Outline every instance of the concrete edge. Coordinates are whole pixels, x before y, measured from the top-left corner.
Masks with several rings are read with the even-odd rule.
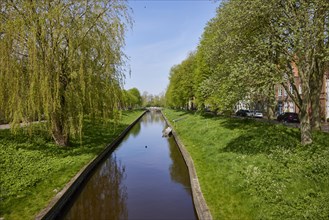
[[[212,216],[210,211],[203,196],[201,189],[196,172],[192,158],[179,138],[173,127],[162,111],[161,112],[166,122],[172,129],[172,134],[182,154],[186,164],[188,168],[190,180],[192,191],[193,200],[197,215],[200,220],[212,220]]]
[[[124,137],[131,129],[144,115],[148,111],[144,111],[140,116],[121,133],[114,141],[107,145],[103,151],[97,156],[96,156],[76,174],[64,187],[60,192],[56,194],[47,206],[40,212],[38,214],[35,218],[36,220],[45,219],[55,219],[68,201],[79,188],[84,181],[99,164],[107,156],[109,152],[115,149],[119,143]]]

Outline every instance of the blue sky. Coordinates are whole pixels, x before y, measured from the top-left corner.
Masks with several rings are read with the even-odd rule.
[[[125,89],[129,89],[134,87],[138,88],[141,93],[146,92],[156,95],[165,91],[169,82],[168,78],[170,69],[173,65],[178,64],[187,57],[188,53],[196,49],[205,26],[209,20],[215,16],[219,2],[204,0],[151,0],[147,1],[143,0],[129,0],[129,5],[133,11],[132,15],[134,22],[133,29],[128,32],[126,36],[126,43],[125,52],[128,57],[131,70],[131,76],[126,72]]]

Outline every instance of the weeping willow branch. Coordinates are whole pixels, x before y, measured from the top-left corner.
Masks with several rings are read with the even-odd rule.
[[[122,95],[121,81],[124,76],[122,69],[125,57],[122,51],[126,24],[130,24],[131,20],[126,2],[119,0],[111,1],[111,5],[105,0],[92,0],[87,3],[74,0],[54,2],[32,0],[15,2],[9,1],[2,3],[5,9],[4,13],[6,17],[1,24],[0,29],[1,34],[0,43],[0,49],[3,53],[0,59],[0,111],[11,123],[16,124],[22,121],[30,121],[46,119],[49,132],[57,143],[65,146],[69,144],[69,137],[73,135],[81,135],[83,118],[85,114],[97,117],[113,117],[118,108]]]

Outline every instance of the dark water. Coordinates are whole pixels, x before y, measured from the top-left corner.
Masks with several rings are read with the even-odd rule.
[[[152,112],[144,115],[142,119],[135,125],[115,151],[99,167],[92,176],[76,199],[66,215],[65,219],[157,219],[197,219],[192,200],[188,171],[180,152],[173,138],[162,138],[162,131],[167,127],[161,113]]]

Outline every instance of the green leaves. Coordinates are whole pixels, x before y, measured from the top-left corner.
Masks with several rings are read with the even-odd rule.
[[[124,91],[124,97],[125,101],[124,105],[129,108],[137,108],[142,106],[142,98],[140,93],[138,89],[137,88],[133,88],[126,91]]]
[[[173,107],[187,107],[189,100],[192,100],[195,94],[194,84],[193,80],[195,71],[196,71],[195,66],[196,68],[195,61],[195,54],[190,52],[187,59],[180,64],[172,67],[170,71],[170,77],[169,75],[170,83],[166,93],[166,97],[167,105]]]
[[[327,0],[306,1],[286,0],[282,1],[272,0],[267,1],[257,0],[250,1],[238,0],[224,1],[218,9],[217,14],[206,26],[193,60],[193,78],[192,82],[186,81],[193,84],[193,94],[199,106],[210,105],[215,109],[232,111],[236,103],[242,99],[250,103],[262,103],[263,108],[275,112],[274,99],[274,86],[280,84],[285,87],[289,97],[301,111],[302,141],[307,144],[311,139],[309,131],[310,117],[319,123],[320,119],[315,112],[320,112],[314,108],[310,114],[307,106],[319,106],[323,77],[327,66],[329,38],[329,4]],[[167,98],[174,99],[173,106],[180,106],[182,101],[186,102],[185,89],[182,91],[170,92],[174,86],[176,79],[171,75]],[[301,86],[303,93],[302,97],[297,89]],[[192,73],[180,71],[182,75],[187,75]],[[183,66],[189,58],[177,66]],[[292,91],[288,91],[291,85]],[[178,88],[187,88],[182,86]]]
[[[122,49],[124,45],[124,34],[131,21],[126,2],[117,0],[113,1],[93,0],[91,1],[67,1],[61,2],[33,1],[29,4],[25,1],[13,3],[9,0],[1,4],[0,50],[4,52],[0,59],[0,110],[8,121],[16,123],[23,121],[40,120],[42,115],[48,121],[49,129],[52,134],[57,133],[62,137],[81,133],[81,115],[86,114],[97,116],[111,116],[119,106],[121,98],[121,88],[123,80],[123,71],[122,66],[126,64]]]

